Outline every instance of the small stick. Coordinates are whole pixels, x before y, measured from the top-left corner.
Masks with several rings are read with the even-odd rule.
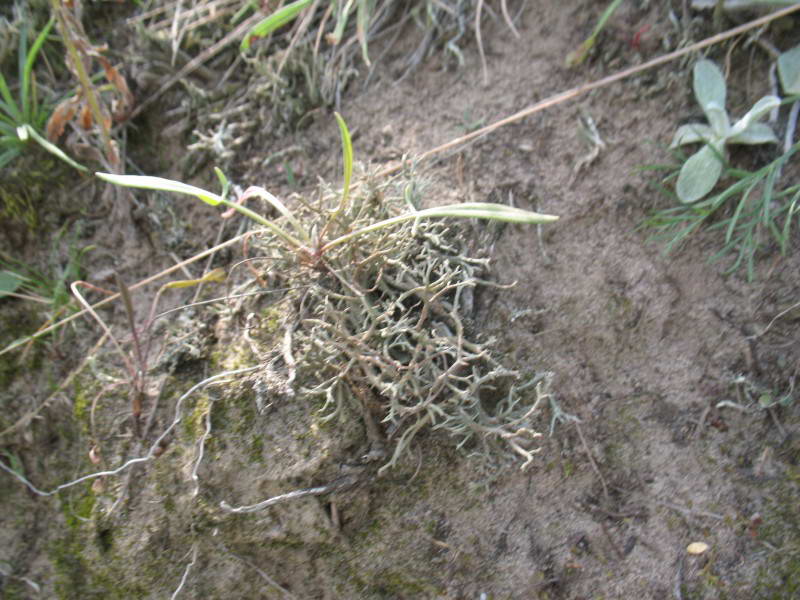
[[[599,522],[602,531],[612,549],[617,556],[620,560],[624,560],[624,555],[616,543],[611,536],[605,523],[601,520]]]
[[[218,547],[220,547],[231,556],[239,560],[256,571],[267,583],[280,591],[289,599],[296,600],[296,596],[292,594],[286,589],[279,584],[271,577],[256,565],[243,557],[237,555],[230,551],[224,544],[220,543]]]
[[[724,520],[725,516],[704,511],[700,511],[687,509],[672,503],[658,500],[654,500],[655,503],[675,510],[680,513],[685,515],[706,517],[718,520]]]
[[[590,463],[600,480],[603,488],[605,496],[608,500],[609,496],[608,488],[604,478],[600,471],[588,446],[582,432],[579,422],[575,421],[575,425],[581,441],[587,455],[589,459]]]

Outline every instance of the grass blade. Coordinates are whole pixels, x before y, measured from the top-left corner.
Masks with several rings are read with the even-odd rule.
[[[94,174],[100,178],[111,183],[122,186],[163,191],[169,191],[193,196],[213,206],[217,206],[222,203],[223,199],[219,196],[201,188],[180,182],[163,178],[151,176],[142,176],[120,175],[98,172]]]
[[[360,43],[362,52],[363,59],[368,68],[371,65],[368,55],[367,33],[369,27],[370,9],[370,0],[358,0],[357,13],[357,37]]]
[[[114,184],[129,187],[173,192],[193,196],[213,206],[222,204],[243,214],[274,233],[289,245],[295,248],[305,248],[303,242],[299,240],[278,226],[257,213],[238,203],[229,201],[216,194],[195,186],[176,181],[158,177],[149,176],[119,175],[97,172],[94,174],[104,180]]]
[[[25,122],[32,123],[33,117],[37,107],[35,99],[31,103],[29,96],[31,91],[35,92],[31,83],[31,75],[34,63],[42,46],[55,22],[55,17],[52,15],[47,24],[37,37],[29,51],[22,69],[21,96],[22,109],[24,113]]]
[[[367,233],[389,227],[406,221],[427,218],[476,218],[502,221],[525,224],[537,224],[553,222],[559,220],[557,216],[542,214],[493,203],[463,203],[430,208],[419,211],[402,214],[370,225],[344,235],[329,242],[322,247],[321,254],[332,248]]]
[[[240,46],[240,51],[245,52],[250,49],[251,39],[256,38],[266,37],[276,30],[294,20],[302,10],[311,4],[312,0],[298,0],[287,5],[256,24],[247,32]]]
[[[351,138],[349,131],[345,122],[339,113],[334,113],[340,131],[342,143],[343,161],[343,173],[344,179],[342,197],[341,203],[337,213],[345,209],[347,205],[353,168],[353,150]]]
[[[59,148],[40,135],[32,126],[26,123],[19,129],[22,129],[40,145],[46,150],[74,168],[83,171],[89,170],[84,166],[76,162],[67,155]]]
[[[4,76],[0,72],[0,96],[2,96],[3,101],[0,105],[0,109],[12,118],[16,124],[23,122],[23,118],[18,106],[12,96],[6,82]]]

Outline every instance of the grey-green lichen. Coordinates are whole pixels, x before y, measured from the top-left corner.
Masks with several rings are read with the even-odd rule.
[[[492,340],[483,340],[470,329],[476,288],[496,285],[488,279],[488,259],[473,257],[458,225],[438,220],[421,220],[371,232],[327,252],[316,265],[303,264],[304,259],[267,234],[258,245],[277,287],[293,289],[285,298],[287,336],[272,350],[272,364],[282,361],[286,374],[283,387],[304,397],[323,398],[322,419],[339,420],[350,409],[383,422],[392,440],[387,466],[395,465],[423,428],[441,429],[451,435],[458,446],[485,457],[508,451],[529,462],[537,449],[533,421],[540,403],[549,397],[549,375],[542,373],[523,383],[517,372],[504,366],[492,350]],[[355,192],[344,210],[330,217],[341,196],[323,184],[316,202],[305,201],[306,210],[302,215],[310,230],[325,231],[329,240],[412,209],[420,201],[420,188],[411,173],[384,184],[362,172]],[[527,392],[520,391],[525,383],[530,384]]]

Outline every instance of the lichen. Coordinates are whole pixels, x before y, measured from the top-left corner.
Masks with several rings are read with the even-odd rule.
[[[536,449],[533,419],[541,402],[549,396],[549,375],[539,372],[530,383],[521,381],[518,373],[504,366],[492,351],[492,340],[483,340],[469,329],[475,288],[498,285],[488,280],[488,259],[471,257],[457,226],[440,220],[425,220],[374,231],[328,251],[317,264],[310,264],[268,234],[256,245],[271,268],[270,278],[289,290],[285,316],[290,342],[288,351],[285,337],[271,349],[272,362],[285,362],[285,387],[292,383],[302,397],[322,399],[322,420],[339,420],[354,407],[368,420],[370,411],[390,429],[398,429],[385,467],[396,466],[420,430],[428,428],[445,430],[459,447],[486,458],[509,452],[529,462]],[[363,172],[348,205],[333,219],[329,218],[340,199],[338,192],[322,185],[318,203],[308,206],[302,217],[311,230],[325,231],[329,240],[406,211],[419,202],[417,183],[409,172],[404,178],[381,184]],[[519,388],[531,383],[531,394],[522,394]]]

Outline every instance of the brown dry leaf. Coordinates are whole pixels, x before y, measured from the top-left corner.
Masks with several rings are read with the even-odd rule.
[[[66,124],[73,119],[79,107],[79,96],[74,96],[61,101],[56,107],[46,125],[46,134],[49,141],[56,142],[63,134]]]
[[[121,160],[120,156],[118,143],[112,139],[109,143],[106,153],[106,157],[111,166],[118,170],[121,164]]]
[[[90,129],[93,123],[93,120],[90,108],[86,102],[81,105],[81,112],[79,118],[79,124],[81,128],[87,131]]]
[[[133,95],[129,88],[125,79],[119,71],[111,65],[111,64],[105,57],[97,56],[104,70],[107,79],[117,90],[121,94],[121,99],[113,110],[113,114],[114,120],[118,122],[123,119],[130,111],[133,105],[134,99]]]

